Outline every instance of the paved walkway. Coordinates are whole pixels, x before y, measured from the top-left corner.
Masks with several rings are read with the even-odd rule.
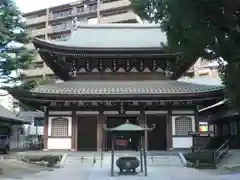
[[[68,156],[65,163],[64,167],[59,169],[55,169],[54,171],[45,171],[37,174],[31,175],[21,178],[23,180],[88,180],[90,172],[93,167],[92,162],[93,162],[92,158],[86,159],[82,161],[81,158],[81,156]],[[13,180],[15,179],[7,178],[2,178],[5,180]]]
[[[236,167],[236,166],[240,167],[240,150],[230,150],[227,156],[229,157],[224,158],[220,164],[220,167]]]
[[[154,157],[154,162],[150,161],[151,157],[148,158],[148,175],[147,177],[142,173],[137,174],[139,175],[133,176],[129,175],[119,176],[117,172],[118,172],[118,169],[115,165],[114,169],[115,173],[114,177],[110,177],[110,167],[111,158],[110,156],[106,157],[105,157],[101,167],[100,161],[99,163],[98,161],[93,168],[91,172],[88,180],[112,180],[113,178],[117,180],[125,180],[123,179],[136,180],[141,179],[143,178],[151,180],[159,180],[160,178],[166,180],[221,180],[227,180],[218,176],[218,177],[205,173],[205,172],[190,168],[184,167],[181,163],[180,159],[176,156],[162,156]],[[136,171],[140,171],[139,167]]]
[[[207,173],[206,172],[190,168],[184,167],[181,163],[180,159],[176,156],[166,156],[162,155],[158,156],[154,156],[153,162],[152,157],[148,157],[148,175],[147,177],[141,174],[134,176],[118,176],[118,170],[115,166],[115,176],[113,177],[110,176],[110,168],[111,156],[108,154],[104,154],[104,159],[102,165],[98,155],[95,166],[93,166],[93,156],[84,156],[88,159],[81,161],[81,154],[71,154],[67,157],[64,168],[53,170],[55,171],[48,171],[26,177],[22,178],[22,180],[47,180],[64,180],[68,179],[75,180],[110,180],[114,179],[119,180],[125,180],[126,178],[130,180],[136,180],[144,178],[147,180],[157,180],[161,179],[168,180],[226,180],[240,180],[240,175],[215,175]],[[4,179],[7,180],[14,180],[12,179]]]

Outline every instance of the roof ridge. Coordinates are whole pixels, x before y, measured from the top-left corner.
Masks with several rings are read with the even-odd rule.
[[[76,31],[80,29],[113,29],[117,28],[117,29],[121,28],[126,29],[124,28],[129,29],[127,28],[136,29],[144,29],[155,28],[159,28],[160,31],[161,29],[159,24],[147,24],[131,23],[122,23],[106,24],[86,24],[82,23],[84,24],[79,24],[77,28],[73,29],[73,31]]]

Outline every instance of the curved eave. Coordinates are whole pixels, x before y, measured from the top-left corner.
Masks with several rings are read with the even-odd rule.
[[[192,100],[199,99],[199,100],[220,98],[223,97],[224,93],[224,89],[219,89],[219,90],[197,93],[163,93],[153,94],[155,93],[149,94],[97,94],[68,94],[48,93],[44,93],[30,92],[26,90],[22,90],[12,91],[11,94],[16,98],[21,101],[22,99],[31,101],[40,102],[48,102],[53,100],[56,101],[60,101],[67,100],[71,101],[78,100],[124,100],[145,99],[150,99],[150,100],[154,98],[154,100]]]
[[[141,58],[144,54],[141,53],[146,53],[145,57],[146,56],[148,52],[150,57],[154,56],[156,57],[161,57],[171,59],[175,59],[176,54],[170,54],[165,52],[165,50],[161,47],[145,47],[139,48],[141,47],[133,48],[127,48],[121,47],[123,48],[109,47],[96,48],[88,47],[78,47],[68,46],[56,44],[55,43],[40,39],[36,38],[35,37],[32,41],[32,42],[37,50],[38,49],[41,57],[41,52],[45,52],[62,53],[70,54],[73,53],[77,54],[80,53],[98,53],[99,55],[102,53],[108,53],[113,52],[113,57],[116,58],[116,54],[117,52],[122,53],[128,54],[129,53],[135,53],[139,56],[138,52],[139,53]],[[175,80],[177,79],[192,66],[195,62],[195,61],[187,63],[186,63],[181,66],[178,69],[176,73],[175,71],[171,77],[171,79]],[[124,58],[124,56],[117,56],[119,58]],[[110,56],[108,57],[111,57],[111,53]],[[53,68],[52,65],[51,68]]]
[[[82,52],[95,51],[103,52],[110,51],[114,51],[125,52],[125,51],[129,52],[133,52],[150,51],[156,51],[160,53],[165,51],[161,50],[161,46],[157,47],[95,47],[97,48],[89,47],[84,47],[68,46],[59,44],[45,40],[37,38],[33,38],[32,42],[36,49],[47,49],[51,50],[53,49],[57,51],[63,51],[61,52],[68,51]],[[169,55],[171,55],[170,53]]]

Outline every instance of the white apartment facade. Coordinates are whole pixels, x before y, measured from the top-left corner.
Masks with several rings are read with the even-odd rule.
[[[211,62],[201,58],[199,58],[193,66],[187,71],[186,75],[192,77],[190,78],[207,77],[214,79],[220,80],[220,77],[218,69],[219,65],[217,61],[211,61]]]
[[[73,3],[64,4],[35,11],[27,13],[23,15],[26,20],[27,28],[31,36],[39,38],[53,41],[54,40],[67,40],[71,33],[73,26],[73,21],[76,17],[80,23],[94,24],[99,23],[105,24],[108,23],[143,23],[137,14],[133,12],[131,8],[131,4],[130,0],[101,0],[98,8],[98,0],[83,0],[81,1],[77,1]],[[47,76],[55,76],[51,70],[41,59],[39,55],[37,55],[32,67],[28,67],[30,68],[22,72],[29,78],[34,78],[39,77],[43,78]],[[29,44],[28,48],[33,48],[33,46]],[[100,18],[98,18],[98,12],[100,12]]]

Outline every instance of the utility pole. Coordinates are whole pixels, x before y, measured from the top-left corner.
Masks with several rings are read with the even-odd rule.
[[[101,17],[100,12],[100,6],[101,0],[97,0],[97,23],[100,24],[100,17],[101,19],[100,15]]]

